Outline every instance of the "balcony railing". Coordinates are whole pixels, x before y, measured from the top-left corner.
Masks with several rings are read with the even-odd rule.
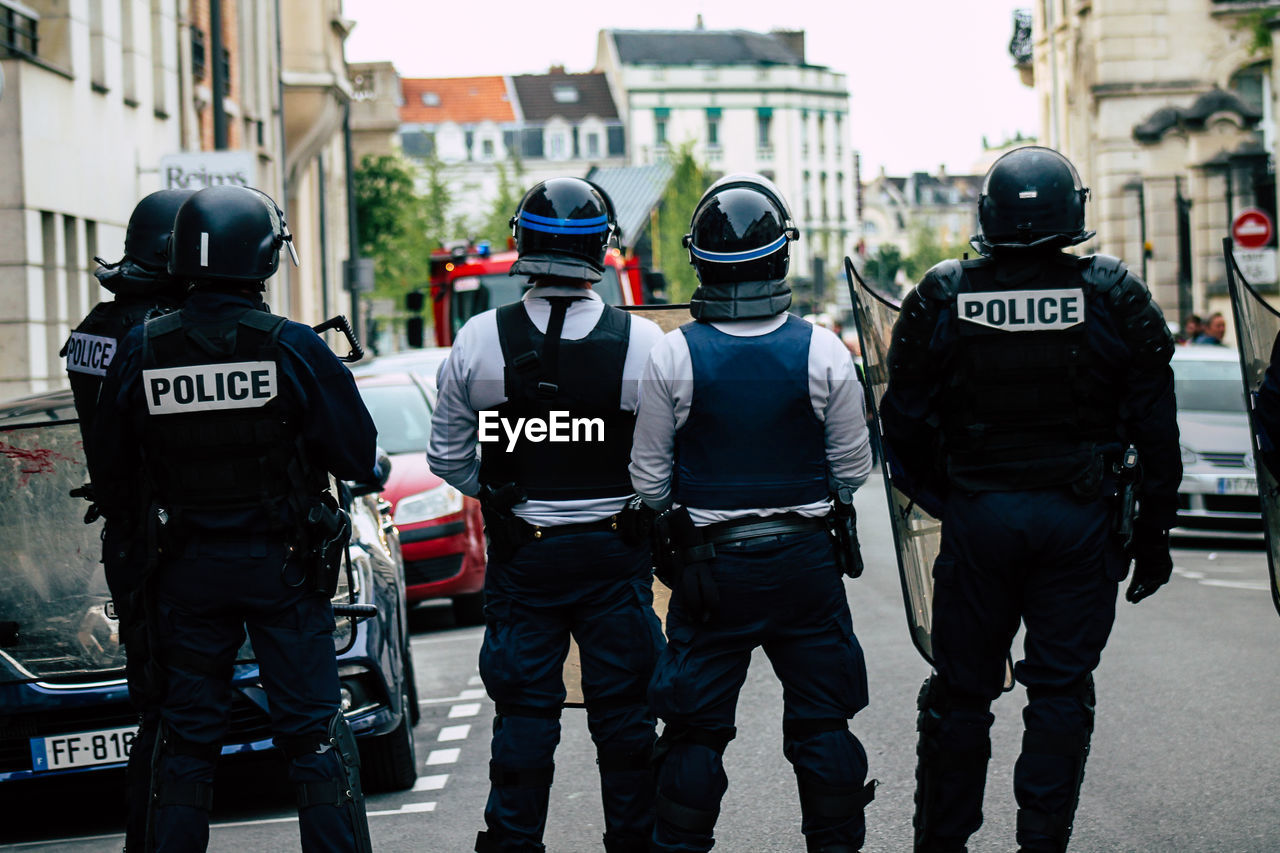
[[[0,57],[17,56],[34,57],[38,56],[38,16],[36,12],[13,0],[0,0]]]

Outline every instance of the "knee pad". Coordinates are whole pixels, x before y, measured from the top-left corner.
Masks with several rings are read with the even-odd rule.
[[[712,750],[718,755],[723,755],[728,743],[736,736],[736,727],[714,728],[705,728],[668,722],[655,743],[653,757],[655,768],[661,765],[672,748],[678,745],[701,746]]]
[[[845,718],[812,718],[808,719],[792,719],[783,721],[783,735],[784,741],[799,740],[805,739],[814,735],[835,731],[848,731],[849,721]]]
[[[1093,728],[1096,710],[1096,692],[1092,673],[1087,673],[1082,677],[1064,685],[1056,686],[1031,686],[1027,688],[1028,703],[1032,703],[1046,699],[1061,698],[1071,699],[1078,703],[1085,716],[1085,728],[1091,732]]]
[[[982,825],[981,800],[990,753],[990,701],[979,697],[955,693],[941,675],[935,673],[923,683],[917,702],[919,713],[917,720],[918,734],[914,826],[916,851],[940,849],[940,845],[951,845],[963,850],[965,840]],[[942,736],[943,719],[956,711],[986,716],[987,727],[973,733],[972,742],[958,745]],[[967,803],[957,817],[955,804],[958,775],[962,781],[960,786],[969,792]],[[938,826],[947,813],[951,814],[951,825]]]
[[[803,771],[796,771],[800,803],[804,814],[811,815],[830,821],[844,821],[862,813],[866,805],[873,801],[878,782],[873,780],[863,785],[852,787],[834,786],[823,784],[813,774]]]
[[[171,756],[187,756],[215,764],[221,750],[219,744],[205,744],[186,740],[177,735],[167,723],[161,720],[158,725],[150,760],[150,784],[146,823],[147,849],[155,849],[156,810],[168,807],[189,807],[211,812],[213,803],[213,785],[201,782],[180,782],[165,779],[162,771],[165,758]]]
[[[540,719],[559,720],[562,714],[562,706],[549,707],[500,702],[496,702],[495,707],[496,715]]]
[[[1017,814],[1017,836],[1031,835],[1050,838],[1061,851],[1066,851],[1072,830],[1090,748],[1091,737],[1094,726],[1096,696],[1092,674],[1087,675],[1066,685],[1028,688],[1028,699],[1032,702],[1048,698],[1065,697],[1077,701],[1085,714],[1084,727],[1073,732],[1050,732],[1029,728],[1023,733],[1022,756],[1046,756],[1064,759],[1069,763],[1068,798],[1064,808],[1052,814],[1020,808]]]
[[[641,749],[635,750],[598,750],[597,761],[601,774],[651,770],[654,754],[653,746]]]
[[[540,767],[513,767],[490,760],[489,777],[492,786],[502,788],[550,788],[553,782],[554,774],[554,762]]]

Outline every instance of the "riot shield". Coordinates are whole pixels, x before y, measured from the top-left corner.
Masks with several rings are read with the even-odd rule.
[[[667,305],[651,305],[617,306],[627,311],[654,322],[666,333],[692,320],[688,304]],[[565,707],[586,707],[581,686],[581,663],[577,642],[573,639],[562,672],[567,694],[565,702]],[[670,597],[670,590],[656,579],[653,586],[654,608],[665,630],[665,619]]]
[[[932,567],[941,545],[941,522],[922,509],[896,487],[885,455],[881,453],[881,467],[887,496],[908,625],[914,645],[927,662],[933,663],[931,639],[933,583]],[[888,353],[894,324],[898,316],[901,302],[877,291],[861,280],[850,258],[846,257],[845,267],[862,354],[868,405],[873,417],[872,429],[877,430],[883,448],[883,434],[880,427],[879,404],[888,384]]]
[[[1280,614],[1280,490],[1275,475],[1261,461],[1258,453],[1260,432],[1255,413],[1258,392],[1261,386],[1280,332],[1280,314],[1264,300],[1243,276],[1234,257],[1232,240],[1228,237],[1223,239],[1223,249],[1241,364],[1244,392],[1254,445],[1255,469],[1266,541],[1273,603]],[[1270,439],[1275,442],[1280,436],[1271,435]]]

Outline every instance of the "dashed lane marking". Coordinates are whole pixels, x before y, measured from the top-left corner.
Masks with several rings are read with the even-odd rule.
[[[468,679],[468,685],[471,686],[482,685],[483,681],[482,677],[478,675],[474,675]]]
[[[485,690],[478,691],[464,691],[459,695],[453,696],[419,700],[419,705],[424,706],[453,703],[485,697]]]
[[[412,787],[413,791],[417,792],[442,790],[445,786],[449,777],[449,774],[434,775],[419,777]]]
[[[442,742],[451,741],[464,740],[468,737],[471,727],[470,723],[461,725],[448,726],[441,729],[438,736],[438,741]]]
[[[1254,591],[1270,591],[1270,586],[1267,582],[1253,581],[1236,581],[1212,579],[1200,580],[1201,585],[1226,588],[1247,590]]]
[[[476,689],[468,689],[461,691],[460,698],[465,700],[485,698],[486,694],[486,690],[482,688]]]
[[[481,708],[481,703],[470,703],[466,704],[459,704],[452,707],[449,712],[448,718],[452,719],[470,717],[478,715]]]
[[[460,748],[450,748],[430,751],[425,763],[428,766],[433,766],[447,764],[452,764],[457,762],[460,754]]]
[[[404,805],[397,809],[371,811],[366,814],[371,817],[378,816],[398,815],[430,812],[434,811],[436,807],[436,802],[423,802],[421,803],[409,803]]]

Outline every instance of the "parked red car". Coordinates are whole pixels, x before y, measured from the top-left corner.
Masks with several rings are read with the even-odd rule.
[[[483,622],[482,594],[486,559],[482,517],[478,501],[464,496],[429,470],[425,456],[430,435],[433,398],[426,380],[406,371],[357,375],[357,385],[377,427],[379,444],[392,459],[392,472],[381,496],[392,504],[392,518],[399,531],[404,562],[407,600],[410,604],[430,599],[451,598],[455,621],[462,626]]]

